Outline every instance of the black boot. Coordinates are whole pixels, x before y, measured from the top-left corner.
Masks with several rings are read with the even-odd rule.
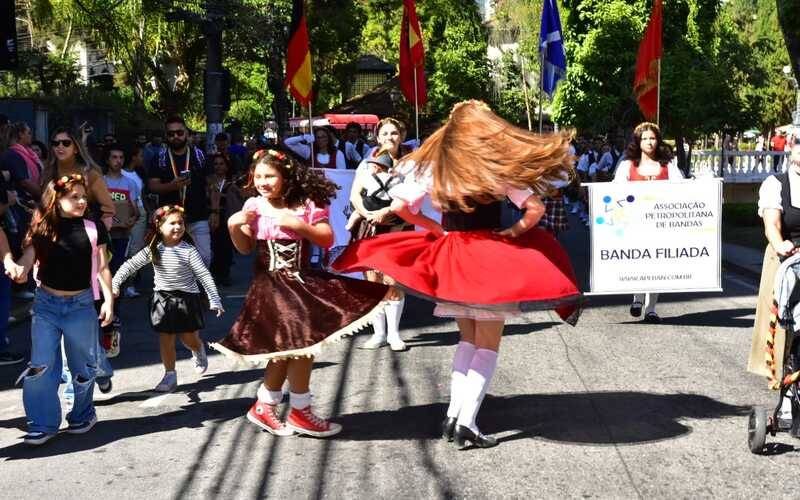
[[[454,429],[456,425],[457,419],[452,417],[447,417],[442,423],[441,427],[442,431],[442,438],[448,442],[452,442],[454,434]]]
[[[460,425],[456,425],[454,433],[454,440],[457,447],[461,450],[465,449],[470,445],[466,444],[469,442],[476,447],[481,448],[488,448],[496,446],[498,443],[495,438],[478,433],[478,435],[468,428]]]

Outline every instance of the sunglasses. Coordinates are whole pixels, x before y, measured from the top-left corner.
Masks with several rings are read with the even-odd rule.
[[[167,137],[180,137],[184,136],[186,132],[183,130],[176,130],[172,131],[167,131],[166,133]]]
[[[51,142],[51,146],[53,147],[57,147],[60,145],[65,148],[69,147],[73,145],[73,141],[70,139],[66,139],[62,140],[52,140]]]

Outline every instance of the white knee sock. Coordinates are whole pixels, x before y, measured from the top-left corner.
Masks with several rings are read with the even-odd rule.
[[[378,340],[382,342],[386,340],[387,334],[387,318],[386,311],[384,308],[380,313],[376,314],[373,320],[372,324],[374,332],[372,338]]]
[[[301,410],[306,408],[311,405],[311,392],[302,393],[298,393],[290,392],[290,404],[293,409]]]
[[[447,413],[447,418],[456,418],[462,406],[465,380],[476,349],[474,344],[462,341],[458,345],[454,356],[451,380],[451,388],[450,401]]]
[[[649,293],[645,295],[644,307],[644,311],[645,315],[652,312],[655,312],[656,306],[658,300],[659,294],[657,293]]]
[[[476,417],[484,396],[493,376],[497,363],[497,352],[486,349],[477,349],[473,357],[469,370],[465,379],[463,391],[463,402],[459,414],[457,424],[468,428],[477,434],[479,431],[476,424]]]
[[[282,401],[283,395],[282,390],[274,391],[268,390],[263,383],[259,387],[257,394],[258,401],[264,403],[272,405],[277,405]]]
[[[388,333],[387,339],[390,343],[397,342],[401,342],[402,340],[399,333],[399,327],[405,300],[404,298],[400,300],[389,300],[386,309],[385,307]]]

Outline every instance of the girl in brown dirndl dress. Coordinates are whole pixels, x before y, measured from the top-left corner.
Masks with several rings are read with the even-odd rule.
[[[312,412],[309,382],[314,356],[326,345],[367,326],[383,306],[382,301],[388,290],[386,285],[342,277],[309,268],[309,244],[329,247],[333,242],[333,233],[328,221],[328,201],[338,187],[277,150],[263,150],[255,153],[249,184],[259,195],[246,201],[242,210],[231,217],[228,223],[234,245],[242,253],[257,252],[254,277],[240,314],[227,337],[212,347],[229,356],[252,362],[268,361],[263,384],[258,391],[258,398],[247,414],[248,420],[275,435],[305,434],[317,437],[327,437],[340,432],[341,426],[318,417]],[[282,399],[282,385],[289,378],[291,412],[284,423],[280,418],[276,408]]]

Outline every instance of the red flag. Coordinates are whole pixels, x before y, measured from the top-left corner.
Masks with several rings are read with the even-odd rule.
[[[409,103],[423,106],[427,100],[427,92],[424,68],[424,48],[414,0],[403,0],[404,8],[401,29],[399,67],[399,79],[401,90]],[[415,93],[415,69],[416,71],[416,96]]]
[[[662,0],[655,0],[649,22],[639,47],[636,65],[636,70],[633,89],[643,115],[650,120],[654,119],[658,113],[659,62],[662,56]]]
[[[312,98],[312,83],[311,60],[309,46],[309,39],[303,0],[293,0],[292,18],[287,49],[286,78],[284,85],[289,86],[292,95],[302,106],[307,107]]]

